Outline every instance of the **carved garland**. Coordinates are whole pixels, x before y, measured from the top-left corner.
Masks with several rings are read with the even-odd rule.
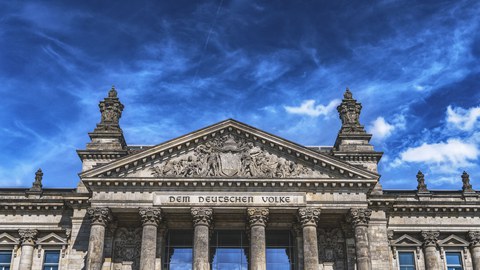
[[[298,211],[299,217],[302,227],[307,226],[317,226],[317,225],[321,211],[321,209],[319,208],[310,208],[306,207],[308,208],[300,208]]]
[[[150,208],[140,208],[139,210],[139,214],[141,218],[141,221],[143,225],[151,225],[158,226],[161,220],[161,210],[162,209],[158,208],[148,207]]]
[[[213,210],[210,208],[193,208],[192,207],[191,212],[193,218],[193,222],[194,226],[200,225],[209,226],[210,226],[212,222]]]
[[[252,226],[266,226],[267,220],[268,222],[269,209],[267,208],[248,208],[247,210],[249,225]]]

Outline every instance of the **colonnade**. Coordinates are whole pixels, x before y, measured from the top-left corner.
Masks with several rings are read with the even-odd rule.
[[[304,270],[317,270],[319,265],[317,235],[317,227],[320,221],[321,208],[304,207],[298,209],[297,244],[303,245],[301,257],[303,260],[300,264]],[[209,257],[209,240],[213,217],[213,212],[212,208],[197,207],[191,208],[191,212],[194,228],[193,253],[193,270],[210,270]],[[266,270],[266,237],[265,228],[268,222],[269,214],[269,208],[248,208],[247,212],[250,241],[250,270]],[[110,208],[89,208],[88,213],[91,220],[91,227],[87,263],[87,270],[101,270],[103,259],[103,250],[106,226],[112,219]],[[143,227],[140,262],[140,270],[148,270],[155,269],[155,261],[157,245],[157,228],[162,219],[160,208],[140,208],[139,213]],[[356,244],[357,270],[371,270],[369,258],[367,227],[371,212],[369,209],[351,209],[348,216],[354,228]]]

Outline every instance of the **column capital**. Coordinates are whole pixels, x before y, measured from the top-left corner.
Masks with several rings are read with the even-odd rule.
[[[421,235],[424,241],[424,246],[436,246],[437,244],[439,233],[440,235],[439,231],[421,231]]]
[[[38,233],[38,230],[34,229],[20,229],[18,232],[20,236],[20,242],[22,246],[25,245],[32,245],[32,247],[35,243],[36,238]]]
[[[196,208],[191,208],[191,214],[193,218],[193,222],[194,226],[201,225],[207,226],[209,227],[211,225],[213,217],[213,211],[211,208],[207,208],[195,207]]]
[[[252,226],[263,226],[265,227],[268,220],[269,213],[269,209],[267,208],[248,208],[247,210],[249,225]]]
[[[469,231],[468,234],[468,238],[470,241],[470,245],[473,247],[480,247],[480,231]]]
[[[139,214],[141,218],[141,221],[143,226],[147,225],[151,225],[158,226],[161,220],[162,220],[161,213],[161,208],[149,207],[147,208],[139,208]]]
[[[372,211],[371,209],[365,208],[351,208],[349,211],[347,218],[347,221],[353,225],[355,228],[355,226],[364,225],[368,225]]]
[[[305,208],[299,208],[298,211],[299,220],[300,220],[302,227],[309,226],[317,226],[317,225],[321,211],[321,209],[319,208],[315,208],[307,207]]]
[[[96,208],[89,208],[88,207],[87,212],[90,218],[92,226],[93,225],[101,225],[105,227],[106,227],[107,224],[113,220],[113,217],[109,208],[107,207],[98,207]]]

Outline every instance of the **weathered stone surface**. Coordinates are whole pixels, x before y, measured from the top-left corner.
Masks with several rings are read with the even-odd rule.
[[[438,231],[423,231],[422,230],[421,235],[424,241],[424,245],[425,263],[426,270],[436,270],[441,268],[440,264],[438,260],[437,249],[437,244],[439,233]]]
[[[209,255],[209,246],[210,234],[209,232],[212,221],[213,210],[210,208],[192,208],[191,213],[193,218],[194,228],[194,236],[193,259],[193,270],[210,270]]]
[[[89,242],[87,262],[87,270],[101,270],[103,264],[104,252],[105,229],[107,224],[112,220],[112,216],[109,208],[90,208],[87,212],[89,216],[91,221],[91,225]]]
[[[157,244],[157,227],[161,220],[161,210],[158,208],[151,208],[140,208],[139,213],[140,214],[143,227],[142,240],[141,249],[140,270],[153,270],[155,267],[156,254]]]
[[[317,225],[321,211],[319,208],[309,208],[300,208],[298,211],[299,220],[302,226],[303,242],[304,270],[317,270],[319,265],[318,252],[317,226]]]
[[[35,241],[37,237],[38,231],[34,229],[30,229],[24,230],[23,229],[18,231],[18,232],[20,236],[21,250],[21,255],[20,259],[19,268],[23,270],[23,269],[28,270],[32,269],[33,257],[33,256]]]
[[[473,267],[474,270],[480,270],[480,231],[471,231],[469,232],[468,233],[468,237],[470,241],[470,249]]]
[[[372,270],[371,259],[369,247],[368,230],[368,224],[372,211],[372,210],[364,208],[358,208],[356,209],[352,208],[349,212],[347,219],[352,225],[354,227],[354,231],[356,251],[356,258],[358,270]]]
[[[250,264],[252,270],[266,270],[266,240],[265,227],[268,221],[269,209],[267,208],[248,208],[247,211],[248,218],[248,222],[250,227]]]

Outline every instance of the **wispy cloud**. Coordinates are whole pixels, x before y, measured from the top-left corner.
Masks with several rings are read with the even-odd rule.
[[[318,104],[320,105],[315,105],[316,101],[314,100],[307,100],[303,101],[301,105],[297,107],[288,106],[284,106],[285,109],[288,113],[293,114],[304,115],[312,117],[325,116],[329,116],[336,108],[340,103],[340,99],[335,99],[331,101],[326,105]]]
[[[474,107],[466,109],[460,107],[456,107],[448,106],[447,109],[447,113],[446,120],[448,124],[455,128],[465,131],[470,131],[474,129],[480,118],[480,107]]]

